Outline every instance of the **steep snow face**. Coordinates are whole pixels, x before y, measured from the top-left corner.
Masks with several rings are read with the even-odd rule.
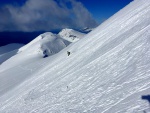
[[[32,65],[24,64],[27,68],[32,70],[31,77],[0,97],[0,113],[29,113],[78,113],[144,113],[144,109],[147,113],[149,106],[147,101],[141,100],[141,96],[144,95],[150,94],[150,4],[149,0],[135,0],[135,1],[119,12],[104,23],[82,39],[77,42],[72,44],[57,54],[39,61],[31,61]],[[10,79],[9,83],[1,81],[2,79],[4,80],[11,75],[18,76],[28,71],[20,73],[15,73],[18,68],[14,67],[13,69],[1,72],[0,82],[1,88],[8,86],[13,83]],[[67,56],[66,51],[70,51],[71,52],[70,56]],[[43,67],[40,65],[44,64]]]
[[[23,44],[10,44],[0,47],[0,64],[4,62],[8,59],[17,54],[19,48],[23,46]]]
[[[86,35],[83,33],[79,32],[72,29],[63,29],[63,30],[59,32],[60,37],[64,38],[64,39],[69,41],[70,42],[75,42],[84,37]]]

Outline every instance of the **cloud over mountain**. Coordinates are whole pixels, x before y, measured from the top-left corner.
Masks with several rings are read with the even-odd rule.
[[[0,31],[36,31],[47,30],[45,31],[52,30],[61,29],[67,27],[75,28],[90,27],[95,27],[97,24],[95,20],[92,17],[88,10],[79,2],[75,0],[27,0],[22,6],[16,5],[7,5],[0,7]]]

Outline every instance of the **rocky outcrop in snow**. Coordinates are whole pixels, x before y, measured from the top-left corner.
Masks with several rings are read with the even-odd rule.
[[[41,35],[40,45],[40,49],[42,52],[44,56],[42,57],[46,57],[57,53],[63,49],[63,48],[67,47],[70,43],[67,41],[59,37],[59,36],[49,32],[47,33],[45,33]]]

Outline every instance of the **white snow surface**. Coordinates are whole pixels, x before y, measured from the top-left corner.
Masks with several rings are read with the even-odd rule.
[[[10,65],[8,61],[0,67],[0,113],[143,113],[144,110],[149,112],[149,105],[147,101],[141,100],[141,96],[144,95],[150,94],[150,0],[136,0],[130,4],[113,16],[87,35],[82,39],[72,44],[55,55],[45,58],[37,58],[30,56],[26,60],[22,53],[10,59],[11,63],[16,63],[19,57],[22,61],[10,68],[6,67]],[[71,52],[70,56],[67,55],[67,51]]]
[[[20,65],[32,63],[32,61],[37,61],[45,56],[49,56],[53,55],[57,53],[66,47],[71,43],[67,41],[60,37],[59,35],[51,33],[52,32],[48,32],[44,33],[40,35],[33,40],[31,42],[24,46],[19,49],[17,53],[19,54],[15,55],[10,59],[9,59],[1,65],[0,72],[2,72],[3,71],[14,67]]]
[[[65,28],[67,29],[62,29],[64,30],[60,31],[58,35],[60,35],[60,37],[64,38],[64,39],[69,41],[70,42],[75,42],[79,40],[85,36],[85,33],[82,33],[78,31],[71,29]]]

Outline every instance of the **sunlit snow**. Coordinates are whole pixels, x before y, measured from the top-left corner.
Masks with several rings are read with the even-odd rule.
[[[141,113],[145,112],[148,113],[150,108],[148,101],[141,99],[141,96],[150,94],[150,0],[135,0],[133,2],[106,21],[101,25],[85,36],[80,40],[71,44],[56,54],[45,58],[38,56],[38,54],[29,54],[22,52],[3,63],[0,68],[0,113]],[[68,50],[70,52],[70,56],[66,55]],[[27,52],[30,49],[26,48]]]

